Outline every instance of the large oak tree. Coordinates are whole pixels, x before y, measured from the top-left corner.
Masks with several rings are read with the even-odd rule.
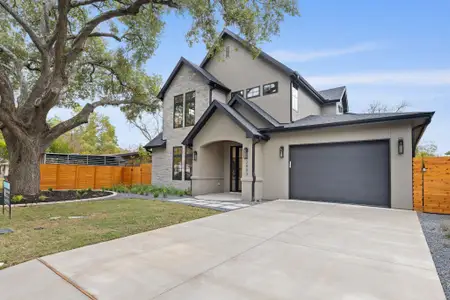
[[[193,25],[187,29],[186,38],[189,44],[200,41],[204,42],[208,50],[213,52],[219,48],[216,27],[221,26],[234,26],[253,48],[260,42],[268,41],[272,35],[278,33],[280,23],[286,15],[298,15],[296,0],[34,0],[0,0],[0,127],[6,142],[9,155],[12,192],[28,195],[38,194],[39,188],[39,155],[59,136],[87,122],[90,114],[98,107],[111,105],[120,107],[131,120],[143,112],[154,112],[160,104],[155,98],[160,80],[159,76],[148,76],[142,69],[143,63],[152,56],[159,43],[159,36],[165,24],[165,16],[173,11],[190,16]],[[79,114],[52,127],[47,121],[48,114],[55,107],[80,108]]]

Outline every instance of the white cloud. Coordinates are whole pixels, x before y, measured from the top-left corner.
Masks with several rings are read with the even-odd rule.
[[[344,48],[339,48],[323,50],[312,51],[304,52],[299,52],[287,50],[276,50],[268,53],[277,59],[284,62],[304,62],[322,58],[333,57],[358,53],[363,52],[372,51],[380,48],[378,44],[371,42],[356,44],[352,46]]]
[[[373,85],[377,84],[392,85],[403,85],[426,86],[450,85],[450,69],[439,69],[435,70],[431,69],[432,70],[403,70],[381,71],[354,73],[320,76],[311,76],[306,78],[311,84],[319,86],[347,85],[354,84]]]

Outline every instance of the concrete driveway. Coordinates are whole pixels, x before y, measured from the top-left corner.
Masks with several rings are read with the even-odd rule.
[[[179,299],[187,300],[236,299],[335,299],[354,300],[397,299],[444,300],[444,294],[417,217],[414,212],[334,204],[279,200],[263,204],[120,239],[42,258],[53,270],[38,261],[33,261],[0,271],[1,299],[89,299],[89,294],[98,299],[156,299],[160,300]],[[61,278],[66,277],[71,284]]]

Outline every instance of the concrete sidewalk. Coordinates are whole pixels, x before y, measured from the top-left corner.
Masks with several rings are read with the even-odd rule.
[[[59,272],[99,299],[155,299],[162,300],[179,299],[194,300],[227,299],[305,299],[386,300],[411,299],[444,300],[445,296],[415,212],[333,204],[279,200],[107,242],[49,256],[42,258]],[[36,260],[0,271],[1,299],[89,299],[85,295]]]

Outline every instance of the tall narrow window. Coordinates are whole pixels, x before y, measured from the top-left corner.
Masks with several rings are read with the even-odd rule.
[[[225,48],[226,52],[226,58],[229,58],[230,56],[230,46],[226,46],[226,50]]]
[[[292,85],[291,97],[292,103],[292,109],[296,111],[298,111],[298,89],[293,83]]]
[[[174,106],[173,123],[173,127],[175,128],[179,128],[183,127],[183,95],[178,95],[174,97]]]
[[[185,126],[193,126],[195,123],[195,91],[193,91],[185,94]]]
[[[173,147],[173,168],[172,179],[175,180],[182,180],[182,147],[180,146],[176,146],[178,147]]]
[[[193,163],[193,152],[192,148],[186,147],[185,150],[185,180],[189,180],[191,179]]]

